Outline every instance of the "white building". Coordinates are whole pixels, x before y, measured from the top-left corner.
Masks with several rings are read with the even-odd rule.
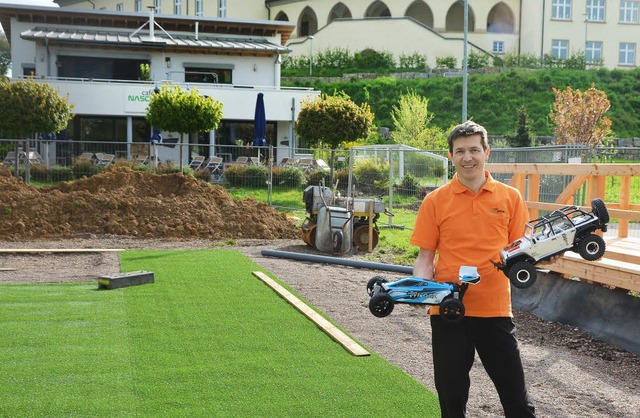
[[[285,44],[294,28],[292,23],[260,20],[210,18],[109,11],[0,4],[0,21],[11,44],[12,77],[33,76],[34,80],[52,85],[74,105],[74,117],[65,134],[75,141],[126,141],[131,144],[149,142],[151,128],[144,117],[150,96],[156,87],[169,82],[179,84],[183,89],[197,88],[200,94],[212,97],[223,103],[223,120],[215,132],[191,135],[188,142],[194,145],[199,153],[209,155],[225,153],[224,146],[253,140],[253,123],[257,95],[263,92],[267,122],[267,142],[278,148],[277,162],[284,157],[292,157],[296,146],[293,128],[302,100],[320,93],[309,89],[280,88],[281,55],[289,51]],[[165,146],[159,158],[177,160],[178,147]],[[141,64],[149,64],[151,81],[141,81]],[[165,140],[178,140],[178,133],[163,132]],[[185,162],[190,158],[185,152],[181,159]]]
[[[461,66],[463,54],[464,1],[458,0],[181,0],[55,0],[62,7],[81,7],[128,12],[142,12],[148,7],[154,7],[159,14],[208,16],[249,19],[272,19],[296,24],[289,43],[294,55],[308,55],[318,51],[337,47],[355,52],[368,48],[391,52],[397,57],[417,53],[426,56],[428,65],[434,68],[436,58],[453,56]],[[574,53],[585,52],[588,63],[602,62],[606,68],[633,68],[638,65],[638,43],[640,39],[639,0],[468,0],[468,36],[470,51],[487,53],[497,56],[509,53],[568,58]]]

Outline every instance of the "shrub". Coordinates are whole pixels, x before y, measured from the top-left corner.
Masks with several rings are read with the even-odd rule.
[[[399,57],[399,66],[400,70],[409,71],[425,71],[428,69],[425,56],[417,52],[413,52],[415,53],[409,55],[401,54]]]
[[[389,167],[388,163],[379,163],[372,159],[360,159],[356,161],[353,169],[353,173],[362,192],[367,193],[375,193],[386,190],[388,187],[388,181]]]
[[[421,185],[419,183],[418,179],[411,174],[410,173],[406,173],[401,182],[397,188],[399,194],[406,196],[416,196],[420,193],[421,189]]]
[[[74,179],[74,175],[73,171],[71,167],[65,166],[57,165],[50,167],[49,171],[51,180],[58,182],[65,181],[70,181]]]
[[[369,48],[367,48],[355,54],[354,61],[355,66],[359,69],[382,68],[387,69],[394,68],[395,64],[393,56],[390,52],[379,52]]]
[[[314,170],[309,172],[305,173],[307,184],[312,185],[318,185],[322,184],[323,179],[325,185],[330,187],[331,185],[330,170]]]
[[[298,167],[273,167],[272,178],[272,186],[284,186],[294,188],[301,186],[305,181],[305,176],[302,170]]]
[[[480,69],[485,68],[489,66],[490,58],[488,54],[483,53],[479,53],[472,51],[468,57],[468,69]]]
[[[245,165],[238,165],[236,166],[229,166],[225,168],[224,175],[225,179],[229,184],[230,186],[239,187],[265,187],[268,177],[268,171],[266,167],[261,165],[243,166]]]
[[[79,159],[74,162],[72,169],[74,178],[79,179],[83,177],[83,176],[90,177],[99,172],[100,168],[95,165],[91,160]]]
[[[457,61],[455,57],[451,56],[446,56],[448,57],[437,57],[436,60],[436,68],[441,69],[452,69],[456,68]]]
[[[31,180],[40,181],[45,182],[50,181],[49,175],[49,171],[47,166],[43,164],[32,164],[30,167],[30,176]]]

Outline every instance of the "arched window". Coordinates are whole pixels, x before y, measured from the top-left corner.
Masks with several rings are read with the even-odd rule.
[[[314,11],[309,7],[305,7],[300,15],[297,26],[298,30],[298,36],[301,37],[308,36],[312,35],[316,33],[318,29],[318,20],[316,15]]]
[[[385,3],[381,1],[375,1],[368,7],[365,13],[365,17],[391,17],[391,13]]]
[[[493,7],[488,14],[487,25],[487,33],[515,33],[515,17],[513,12],[505,3],[501,2]]]
[[[464,2],[461,0],[459,0],[450,7],[446,17],[446,32],[464,32]],[[471,7],[469,7],[468,12],[468,31],[471,32],[475,31],[475,18]]]
[[[283,21],[288,22],[289,20],[287,14],[281,11],[279,12],[278,12],[275,18],[276,21]]]
[[[424,1],[420,0],[415,0],[407,9],[405,15],[414,19],[420,22],[428,27],[433,28],[434,23],[434,19],[432,11],[428,5]]]
[[[336,19],[343,18],[352,18],[351,12],[347,6],[344,3],[340,2],[333,7],[330,12],[328,19],[328,23],[330,23]]]

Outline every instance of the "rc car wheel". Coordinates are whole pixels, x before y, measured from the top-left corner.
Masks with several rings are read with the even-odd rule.
[[[465,308],[463,304],[459,299],[455,299],[449,296],[440,303],[440,317],[444,320],[448,322],[453,323],[459,322],[463,319],[465,312]]]
[[[604,202],[599,198],[597,198],[592,201],[592,209],[593,213],[597,216],[602,223],[609,223],[610,217],[608,211]]]
[[[378,284],[385,283],[389,282],[388,281],[385,277],[381,276],[375,276],[369,280],[367,284],[367,293],[371,296],[373,295],[373,291],[374,287]]]
[[[340,253],[342,249],[343,235],[342,231],[335,231],[332,236],[333,240],[332,241],[332,245],[334,253]]]
[[[593,234],[588,234],[581,239],[577,245],[577,251],[583,259],[589,261],[593,261],[597,260],[603,256],[605,252],[606,246],[605,242],[603,238],[597,235]]]
[[[533,285],[537,278],[537,274],[536,270],[532,264],[526,261],[522,261],[513,265],[509,270],[509,274],[508,276],[513,286],[517,288],[524,289],[529,287]]]
[[[387,292],[381,292],[374,295],[370,300],[369,304],[369,308],[372,314],[377,317],[385,317],[389,315],[393,311],[394,305],[394,300]]]

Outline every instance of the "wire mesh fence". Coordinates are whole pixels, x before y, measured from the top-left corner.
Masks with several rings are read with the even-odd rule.
[[[350,150],[308,149],[206,144],[186,144],[172,141],[163,144],[77,141],[0,140],[0,158],[5,169],[29,182],[53,183],[89,177],[112,165],[125,165],[135,169],[163,174],[180,172],[231,189],[241,195],[264,197],[272,206],[291,209],[304,210],[302,195],[305,188],[311,185],[325,185],[339,196],[368,197],[381,197],[392,212],[394,208],[417,209],[424,196],[430,191],[448,182],[454,171],[448,162],[446,150],[420,150],[402,145],[360,146]],[[628,147],[616,149],[604,148],[591,149],[578,146],[545,146],[541,147],[491,150],[489,163],[583,163],[640,160],[640,149]],[[574,176],[562,175],[540,175],[540,202],[554,202],[571,181]],[[606,202],[619,202],[619,177],[609,177]],[[640,178],[631,178],[631,203],[640,204]],[[585,186],[575,193],[574,204],[585,205],[587,191]],[[498,173],[493,176],[499,181],[508,182],[512,175]]]

